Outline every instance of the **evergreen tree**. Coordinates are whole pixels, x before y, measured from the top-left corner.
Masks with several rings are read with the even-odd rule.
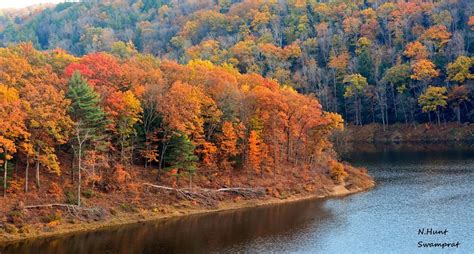
[[[106,120],[104,110],[99,106],[100,99],[99,95],[90,87],[86,80],[82,78],[79,72],[75,72],[69,82],[69,88],[66,97],[71,100],[71,104],[69,108],[69,112],[75,124],[74,131],[74,135],[72,145],[75,151],[78,164],[78,186],[77,193],[78,196],[77,203],[79,207],[81,204],[81,167],[82,157],[88,144],[95,143],[103,138],[104,131],[106,124]]]
[[[173,136],[170,141],[170,150],[165,157],[165,161],[170,165],[169,168],[175,168],[186,171],[189,176],[189,180],[190,188],[192,188],[192,175],[194,175],[197,167],[198,157],[194,154],[195,146],[189,139],[186,135],[181,135],[177,136]]]
[[[358,58],[357,65],[357,72],[361,74],[362,76],[366,77],[369,84],[373,84],[375,83],[374,79],[373,70],[373,62],[370,53],[368,49],[364,49],[361,53]]]

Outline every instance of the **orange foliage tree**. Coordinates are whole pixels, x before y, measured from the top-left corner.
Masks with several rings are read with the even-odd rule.
[[[0,119],[2,119],[0,122],[0,152],[2,155],[2,160],[4,175],[3,180],[4,186],[3,195],[6,196],[8,165],[8,161],[12,159],[14,154],[16,153],[21,145],[29,142],[28,139],[30,135],[27,130],[25,125],[26,117],[25,108],[29,106],[20,99],[18,91],[14,88],[6,86],[0,83]]]

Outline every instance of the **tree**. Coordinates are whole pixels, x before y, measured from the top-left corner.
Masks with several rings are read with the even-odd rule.
[[[261,162],[262,160],[261,155],[261,151],[260,147],[261,143],[259,140],[256,130],[252,130],[248,138],[248,162],[251,169],[258,175],[261,171]]]
[[[239,153],[237,145],[238,137],[236,132],[231,122],[225,121],[222,125],[222,133],[220,137],[220,144],[219,148],[220,153],[220,157],[223,163],[224,167],[226,167],[232,157],[236,156]]]
[[[359,53],[357,61],[357,72],[361,74],[362,76],[366,77],[369,83],[375,83],[374,76],[374,65],[370,51],[369,45],[364,44],[369,42],[364,42],[363,37],[359,42],[361,42],[359,48]]]
[[[440,122],[440,114],[439,110],[446,107],[447,105],[447,101],[448,97],[446,96],[447,90],[445,87],[441,87],[429,86],[423,94],[418,98],[418,102],[422,108],[423,112],[428,113],[428,117],[430,112],[435,112],[437,116],[438,124],[439,126]]]
[[[451,37],[451,33],[448,32],[446,26],[442,25],[436,25],[427,29],[419,38],[429,44],[433,45],[436,50],[438,50],[444,47],[449,41]]]
[[[405,48],[404,54],[405,56],[414,60],[418,60],[425,59],[428,57],[429,53],[425,46],[423,45],[418,41],[413,41],[415,42],[408,43]]]
[[[435,69],[435,65],[430,61],[425,59],[421,59],[412,64],[412,74],[410,77],[415,80],[423,81],[427,81],[438,76],[439,72]]]
[[[467,80],[474,79],[474,74],[471,73],[471,70],[474,65],[474,57],[460,56],[452,63],[449,63],[447,67],[447,73],[448,75],[447,80],[456,82],[461,85],[459,85],[452,87],[448,94],[448,101],[453,104],[453,106],[456,112],[456,118],[458,123],[462,122],[461,121],[461,104],[465,102],[469,101],[470,88],[466,85],[462,85]]]
[[[99,95],[91,88],[85,79],[83,79],[79,73],[75,72],[69,81],[69,87],[66,96],[71,102],[69,109],[69,113],[74,123],[73,131],[74,135],[72,145],[76,153],[76,157],[78,162],[78,177],[77,196],[78,194],[77,205],[81,206],[81,182],[82,158],[85,150],[88,150],[87,145],[102,138],[103,132],[106,125],[105,113],[99,105],[100,101]]]
[[[185,134],[176,135],[171,138],[169,148],[170,149],[165,158],[166,162],[170,164],[169,168],[172,169],[174,168],[179,170],[178,171],[182,170],[186,171],[189,177],[189,188],[192,189],[192,177],[195,173],[197,168],[198,157],[194,154],[195,148],[193,144]]]
[[[79,62],[74,62],[67,66],[64,72],[68,78],[72,76],[74,72],[78,72],[89,81],[87,81],[100,95],[105,96],[117,90],[128,90],[128,84],[123,82],[123,72],[117,59],[113,56],[107,53],[102,52],[100,53],[94,53],[83,56]]]
[[[382,79],[382,83],[390,83],[392,97],[395,113],[395,117],[397,117],[397,103],[398,105],[397,98],[400,102],[401,106],[406,124],[408,122],[407,111],[405,106],[406,100],[404,94],[406,93],[410,79],[410,67],[407,63],[393,66],[386,71]]]
[[[14,154],[18,151],[18,148],[22,145],[28,144],[28,139],[30,135],[27,130],[25,124],[26,117],[25,110],[28,106],[27,103],[20,99],[18,91],[14,88],[10,88],[0,83],[0,154],[2,154],[3,171],[4,175],[3,180],[4,187],[3,192],[3,196],[6,197],[7,185],[7,181],[8,161],[12,159]]]
[[[158,60],[151,56],[147,55],[147,56],[138,54],[126,61],[122,66],[123,71],[126,82],[131,84],[131,89],[136,97],[140,100],[140,104],[143,111],[140,118],[141,125],[138,131],[139,138],[144,139],[143,147],[140,148],[140,155],[144,158],[146,167],[153,162],[158,162],[159,153],[157,149],[159,145],[158,129],[161,120],[158,110],[157,112],[158,104],[164,93],[165,89],[163,83],[163,75],[160,70]]]
[[[474,31],[474,15],[470,16],[468,21],[468,25],[470,28],[470,29]]]
[[[121,59],[127,59],[134,55],[138,53],[135,47],[131,41],[130,41],[127,43],[126,43],[122,41],[116,41],[118,42],[114,42],[111,46],[111,53]]]
[[[362,107],[361,99],[364,90],[367,86],[368,84],[367,79],[363,76],[359,74],[346,75],[343,81],[344,83],[348,84],[345,91],[344,96],[345,98],[349,98],[353,97],[355,102],[355,123],[359,125],[362,125],[361,116],[361,110],[362,112],[361,105]]]
[[[461,104],[465,102],[469,101],[469,96],[470,92],[468,87],[465,85],[461,85],[459,86],[455,86],[451,88],[448,94],[448,102],[452,103],[454,108],[456,112],[456,118],[458,123],[461,123]]]
[[[160,164],[160,170],[163,165],[163,159],[166,153],[169,143],[171,137],[177,135],[180,133],[185,135],[195,142],[195,145],[200,144],[204,141],[203,136],[204,131],[203,102],[210,99],[206,96],[200,88],[178,81],[173,84],[169,90],[161,99],[157,106],[157,111],[160,113],[163,120],[161,128],[162,136],[162,144]]]
[[[464,83],[466,79],[474,79],[474,74],[470,72],[472,71],[471,70],[474,65],[474,57],[460,56],[453,63],[449,63],[447,67],[448,79],[448,80],[453,81],[459,83]]]
[[[64,93],[58,90],[51,85],[46,83],[48,78],[44,80],[36,81],[34,86],[30,84],[26,84],[21,91],[23,99],[29,102],[30,106],[27,111],[28,115],[27,127],[31,134],[30,137],[31,144],[35,151],[34,155],[36,162],[36,186],[40,188],[40,163],[50,171],[59,175],[61,171],[57,156],[55,152],[55,146],[67,143],[72,125],[72,121],[67,113],[70,102],[64,97]],[[28,179],[28,162],[25,170],[26,179]],[[26,180],[25,185],[25,191],[28,191],[28,183]],[[27,160],[29,160],[29,154],[27,154]]]
[[[337,100],[338,96],[337,89],[338,91],[338,86],[337,84],[341,82],[347,70],[350,56],[348,52],[346,51],[345,51],[340,54],[331,56],[330,59],[328,66],[334,70],[333,77],[333,111],[337,111],[338,109],[338,105]]]
[[[142,109],[139,101],[131,91],[122,92],[116,91],[111,94],[106,100],[106,104],[105,109],[111,124],[110,128],[112,132],[118,134],[119,138],[120,150],[120,154],[121,162],[125,164],[125,150],[128,145],[128,140],[131,135],[135,134],[134,125],[140,121],[141,117]]]

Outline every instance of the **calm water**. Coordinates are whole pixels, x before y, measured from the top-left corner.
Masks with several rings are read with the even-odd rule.
[[[421,149],[389,146],[359,149],[364,152],[348,152],[342,157],[354,164],[367,167],[378,183],[377,187],[371,191],[342,198],[319,201],[308,201],[278,206],[197,216],[161,222],[134,225],[100,232],[88,233],[53,239],[30,241],[0,248],[0,253],[185,253],[286,252],[321,253],[474,253],[474,193],[472,185],[474,181],[474,148],[467,147],[459,148],[447,147],[428,152]],[[459,249],[417,249],[417,241],[432,242],[461,242]],[[417,235],[418,228],[432,227],[436,229],[448,229],[447,236],[423,236]]]

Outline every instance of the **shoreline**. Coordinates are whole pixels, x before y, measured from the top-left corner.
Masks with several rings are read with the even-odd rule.
[[[20,243],[24,241],[37,240],[59,237],[63,237],[74,234],[98,231],[106,230],[111,228],[141,223],[166,220],[188,216],[199,215],[244,209],[286,204],[308,200],[323,200],[327,198],[333,198],[344,197],[350,195],[367,191],[375,187],[376,183],[372,181],[371,185],[364,188],[354,188],[350,190],[343,185],[336,185],[331,192],[326,195],[311,194],[290,196],[283,199],[272,197],[264,199],[256,199],[240,200],[236,202],[232,200],[225,200],[220,202],[217,209],[210,209],[201,207],[193,208],[178,209],[170,214],[157,214],[151,211],[147,211],[140,213],[125,213],[102,221],[88,222],[73,224],[62,224],[57,227],[56,231],[48,232],[41,231],[37,234],[14,235],[13,237],[8,237],[4,235],[0,236],[0,246],[5,246]]]
[[[434,143],[457,142],[474,142],[474,124],[468,123],[459,124],[457,123],[448,123],[440,125],[426,123],[417,125],[397,123],[395,124],[387,125],[384,130],[381,124],[373,123],[360,126],[349,125],[345,130],[338,133],[333,136],[337,142],[370,142],[381,143],[385,142],[390,143]]]

